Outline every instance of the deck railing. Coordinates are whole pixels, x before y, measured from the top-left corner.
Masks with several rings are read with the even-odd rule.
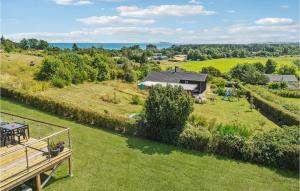
[[[71,151],[71,147],[70,128],[65,127],[63,126],[37,120],[17,115],[4,112],[0,112],[1,116],[1,119],[8,117],[13,117],[13,120],[20,119],[36,123],[40,125],[45,125],[45,129],[50,126],[59,128],[59,131],[50,134],[42,138],[34,139],[27,143],[25,142],[18,144],[16,149],[8,149],[8,151],[4,151],[4,153],[0,153],[0,158],[6,165],[0,166],[0,175],[4,170],[9,172],[10,166],[9,167],[9,162],[5,163],[5,159],[9,161],[15,156],[21,157],[23,159],[16,164],[10,164],[15,166],[19,166],[20,171],[29,170],[33,167],[46,161],[56,157],[57,156],[52,156],[51,151],[51,142],[55,140],[62,140],[63,138],[64,144],[64,151]],[[34,151],[38,151],[36,156],[43,156],[37,160],[35,156],[30,155]],[[8,176],[4,179],[9,178]],[[24,161],[24,157],[25,159],[27,161]],[[13,173],[10,177],[14,175]],[[29,127],[30,130],[30,124]]]

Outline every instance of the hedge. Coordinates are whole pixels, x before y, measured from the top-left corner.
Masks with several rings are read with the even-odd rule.
[[[268,90],[271,91],[273,93],[282,97],[295,98],[300,98],[300,91],[298,90]]]
[[[92,125],[96,127],[101,127],[109,129],[123,133],[133,135],[138,134],[138,130],[137,126],[128,120],[128,118],[122,116],[118,116],[108,113],[100,113],[88,110],[82,109],[67,103],[55,101],[53,100],[23,92],[7,88],[1,87],[1,96],[9,98],[14,100],[34,107],[41,110],[69,118],[81,123]]]
[[[277,128],[270,131],[261,133],[251,137],[247,137],[236,134],[231,134],[221,135],[217,132],[211,133],[204,128],[187,127],[184,130],[180,135],[178,145],[184,148],[210,152],[231,158],[274,167],[298,171],[299,167],[299,156],[300,152],[299,141],[298,127],[294,126],[293,127]]]
[[[287,110],[282,107],[263,98],[261,96],[242,85],[239,85],[241,89],[245,90],[246,91],[246,95],[249,101],[250,100],[252,96],[253,100],[253,104],[254,104],[256,108],[275,123],[281,126],[282,125],[289,125],[287,126],[295,125],[299,125],[300,123],[300,116],[297,115]]]

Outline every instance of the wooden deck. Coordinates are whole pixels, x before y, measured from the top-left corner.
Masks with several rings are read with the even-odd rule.
[[[3,147],[0,147],[0,190],[2,191],[11,189],[17,186],[34,177],[39,178],[40,173],[50,170],[68,158],[70,164],[71,152],[70,148],[65,148],[63,152],[59,153],[59,155],[55,157],[49,158],[47,146],[47,142],[43,141],[39,141],[36,139],[31,138],[28,140],[22,140],[21,144],[11,145]],[[24,145],[29,145],[27,148],[27,157]]]

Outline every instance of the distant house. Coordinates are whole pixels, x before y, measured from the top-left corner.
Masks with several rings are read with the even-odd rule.
[[[297,82],[297,79],[295,75],[288,75],[272,74],[266,74],[266,75],[268,78],[269,82],[276,82],[285,81],[289,84],[293,84],[293,83]]]
[[[176,61],[186,61],[187,59],[187,55],[175,55],[173,59]]]
[[[148,58],[148,60],[167,60],[168,58],[169,57],[165,56],[161,53],[153,53],[153,56]]]
[[[172,70],[159,72],[153,72],[149,73],[147,77],[143,80],[144,81],[138,84],[141,89],[145,88],[149,88],[155,85],[159,84],[163,86],[170,85],[175,85],[183,87],[183,89],[192,93],[201,93],[205,91],[206,90],[207,82],[207,74],[196,73],[192,72],[185,72],[176,67],[174,68],[176,69]]]

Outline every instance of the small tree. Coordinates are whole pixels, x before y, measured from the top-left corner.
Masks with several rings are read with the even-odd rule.
[[[189,116],[193,109],[193,101],[190,95],[179,86],[171,86],[163,87],[158,85],[153,87],[152,87],[150,91],[144,107],[146,121],[146,132],[149,137],[153,139],[162,141],[168,143],[175,143],[187,120]]]
[[[271,59],[268,59],[265,66],[265,73],[268,74],[274,73],[276,69],[276,65],[277,65],[275,61]]]
[[[75,43],[73,43],[72,48],[73,51],[78,51],[79,49],[78,45]]]

